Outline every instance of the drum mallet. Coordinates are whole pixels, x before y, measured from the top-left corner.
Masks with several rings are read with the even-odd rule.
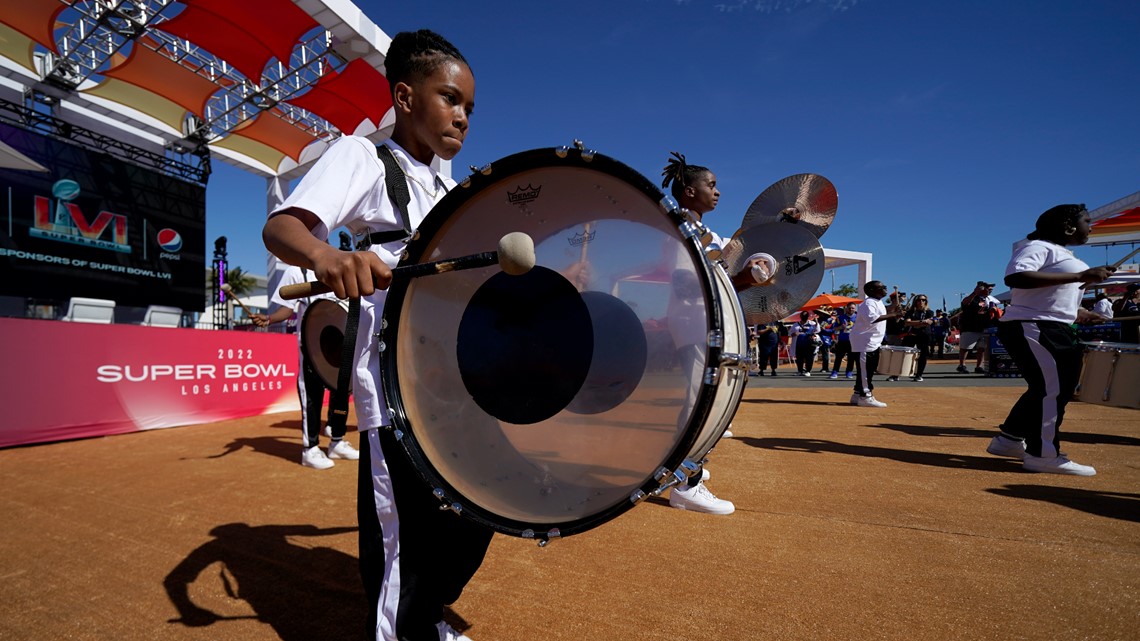
[[[223,283],[219,288],[224,292],[233,300],[238,303],[248,316],[252,317],[254,314],[234,293],[231,285],[227,283]]]
[[[392,279],[407,279],[455,271],[499,265],[503,272],[515,276],[527,273],[535,266],[536,260],[533,239],[523,232],[512,232],[502,237],[499,242],[497,251],[485,252],[420,264],[400,266],[392,269]],[[333,290],[318,280],[281,287],[280,296],[288,300],[326,293]]]

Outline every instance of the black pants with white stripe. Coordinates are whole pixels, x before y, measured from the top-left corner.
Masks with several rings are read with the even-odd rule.
[[[1054,321],[1005,321],[998,324],[998,337],[1016,365],[1028,388],[1015,404],[1000,429],[1007,437],[1025,440],[1027,453],[1033,456],[1050,458],[1058,456],[1060,444],[1060,426],[1063,420],[1066,406],[1071,399],[1079,380],[1084,349],[1071,325]]]
[[[440,510],[440,503],[412,465],[389,429],[381,427],[361,433],[361,462],[358,480],[358,513],[361,575],[369,605],[368,639],[392,638],[378,629],[378,619],[383,611],[395,610],[394,622],[389,622],[383,629],[395,628],[395,637],[400,641],[438,641],[439,635],[435,624],[442,619],[444,607],[456,601],[481,564],[492,538],[491,530],[453,512]],[[374,484],[373,474],[385,474],[390,480],[383,488]],[[378,500],[387,506],[394,503],[395,511],[377,506]],[[383,455],[379,457],[373,450],[378,441]]]
[[[856,365],[856,381],[854,385],[854,392],[860,396],[869,397],[873,396],[873,391],[874,387],[872,379],[877,368],[880,357],[880,349],[869,352],[862,352],[854,353]]]
[[[301,361],[302,374],[298,377],[298,392],[301,403],[302,413],[303,445],[306,449],[319,444],[319,437],[322,426],[322,414],[326,393],[326,389],[321,378],[311,366],[306,358],[302,354]],[[335,439],[343,438],[346,429],[343,425],[337,430],[340,434],[334,432],[331,436]]]

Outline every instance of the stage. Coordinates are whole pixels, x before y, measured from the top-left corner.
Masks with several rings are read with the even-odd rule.
[[[1091,479],[1022,473],[1019,463],[986,455],[984,446],[1022,388],[1011,380],[944,387],[935,375],[927,384],[882,383],[875,392],[891,406],[882,410],[848,406],[849,383],[818,379],[752,379],[733,427],[736,438],[722,442],[713,453],[709,488],[738,506],[728,517],[682,512],[655,499],[594,530],[539,548],[532,542],[496,536],[486,562],[454,609],[452,621],[476,641],[522,641],[530,639],[714,640],[969,639],[1136,639],[1140,622],[1140,411],[1077,403],[1068,407],[1066,451],[1076,460],[1098,468]],[[300,467],[298,415],[285,413],[179,428],[0,450],[4,518],[0,531],[0,639],[304,641],[359,638],[364,606],[356,569],[355,462],[340,461],[327,472]]]

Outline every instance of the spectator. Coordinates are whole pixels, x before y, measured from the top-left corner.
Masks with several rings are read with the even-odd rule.
[[[1117,316],[1121,325],[1121,341],[1128,343],[1140,343],[1140,284],[1134,283],[1128,286],[1124,295],[1117,302],[1114,306],[1119,309]]]
[[[1113,304],[1106,293],[1102,291],[1096,294],[1095,302],[1092,308],[1092,311],[1107,320],[1111,320],[1114,315],[1113,308]]]
[[[999,301],[991,295],[995,284],[982,281],[978,281],[974,291],[962,300],[961,310],[958,315],[960,332],[959,341],[959,365],[956,372],[965,374],[970,372],[964,365],[968,350],[976,350],[975,373],[984,374],[985,371],[982,366],[986,350],[985,330],[994,325],[1001,316]]]
[[[910,306],[906,311],[903,318],[906,337],[904,345],[919,349],[915,373],[912,379],[916,382],[922,382],[925,369],[929,356],[931,339],[933,335],[932,330],[935,321],[934,313],[929,309],[927,295],[919,294],[913,298]]]
[[[837,379],[841,363],[846,355],[846,361],[845,378],[853,378],[854,356],[851,349],[850,332],[855,322],[857,306],[855,303],[850,303],[837,312],[834,320],[835,342],[835,359],[829,379]]]
[[[815,321],[811,320],[809,312],[805,311],[800,313],[800,321],[794,324],[789,330],[789,335],[793,341],[795,352],[795,357],[798,375],[807,377],[811,377],[811,371],[814,363],[815,353],[820,340],[819,335],[819,324]]]
[[[771,368],[771,376],[776,376],[779,359],[780,331],[780,324],[774,320],[766,324],[756,326],[758,361],[758,375],[764,376],[765,365]]]
[[[819,334],[820,341],[819,346],[819,351],[821,363],[820,373],[827,374],[830,370],[830,353],[833,342],[835,330],[835,318],[826,310],[820,309],[815,312],[820,329]]]
[[[949,319],[943,310],[939,309],[935,315],[934,322],[931,326],[931,355],[940,358],[944,357],[944,350],[950,327]]]

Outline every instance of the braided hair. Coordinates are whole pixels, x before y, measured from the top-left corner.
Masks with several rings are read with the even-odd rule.
[[[454,60],[470,68],[469,64],[456,47],[440,35],[430,30],[424,29],[413,32],[400,32],[393,39],[389,47],[385,61],[386,76],[393,94],[397,83],[412,84],[428,77],[449,60]]]
[[[671,152],[671,157],[662,172],[664,179],[661,186],[670,188],[672,196],[679,201],[683,196],[685,187],[692,185],[700,176],[711,171],[706,167],[687,164],[684,155],[677,152]]]

